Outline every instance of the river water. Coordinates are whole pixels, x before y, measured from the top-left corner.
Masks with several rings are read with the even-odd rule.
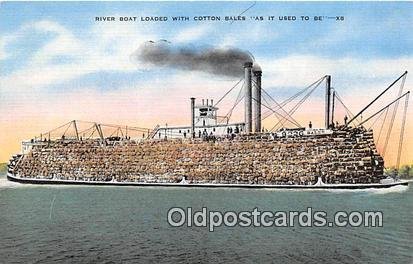
[[[3,174],[0,178],[0,259],[1,263],[155,263],[213,263],[217,262],[236,263],[413,263],[413,187],[395,187],[385,190],[345,191],[310,191],[172,188],[138,187],[39,186],[8,182]],[[205,207],[209,210],[238,211],[254,209],[276,211],[305,211],[308,207],[325,211],[330,215],[343,210],[351,211],[378,210],[383,212],[383,227],[228,227],[220,226],[210,233],[207,227],[171,227],[167,221],[167,212],[172,207],[192,207],[195,211]]]

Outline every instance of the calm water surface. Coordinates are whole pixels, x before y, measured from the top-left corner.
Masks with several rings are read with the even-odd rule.
[[[0,263],[143,263],[147,262],[158,263],[194,262],[211,263],[219,262],[232,263],[382,263],[413,263],[413,187],[396,187],[388,190],[348,191],[302,191],[223,189],[194,189],[138,187],[35,186],[10,183],[1,175],[0,182]],[[332,228],[302,227],[221,227],[210,233],[207,228],[191,227],[172,228],[167,223],[167,210],[173,206],[192,207],[196,210],[206,207],[210,210],[251,210],[256,207],[262,210],[305,210],[309,207],[326,211],[331,215],[340,210],[381,210],[384,214],[384,227],[336,227]]]

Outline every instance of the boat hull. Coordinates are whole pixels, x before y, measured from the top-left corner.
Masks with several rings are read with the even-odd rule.
[[[400,181],[392,183],[380,184],[381,183],[369,184],[334,184],[312,185],[281,185],[259,184],[224,184],[202,183],[158,183],[136,182],[94,181],[68,180],[47,179],[29,178],[25,178],[17,177],[11,173],[7,173],[7,179],[11,181],[26,184],[34,184],[65,185],[76,185],[111,186],[150,186],[173,187],[196,188],[236,188],[259,189],[299,189],[303,190],[310,189],[368,189],[373,188],[377,189],[388,188],[396,186],[408,186],[408,181]]]

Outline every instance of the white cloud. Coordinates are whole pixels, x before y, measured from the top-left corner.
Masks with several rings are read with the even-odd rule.
[[[36,52],[30,60],[28,64],[32,67],[38,67],[41,65],[45,65],[50,64],[51,60],[57,56],[61,55],[64,56],[68,56],[74,58],[78,57],[84,53],[84,50],[82,41],[78,39],[68,30],[59,24],[52,21],[41,21],[33,24],[31,27],[36,30],[42,32],[54,33],[57,35]],[[27,25],[26,26],[28,30],[30,30],[30,26]]]
[[[8,44],[9,40],[8,41],[7,37],[0,37],[0,61],[5,59],[9,56],[8,55],[6,52],[6,45]]]
[[[9,57],[11,52],[7,52],[7,47],[15,42],[22,40],[26,36],[36,31],[40,32],[49,33],[55,33],[59,35],[66,35],[66,36],[70,35],[70,32],[60,25],[52,21],[43,20],[38,22],[32,23],[28,23],[23,25],[14,32],[13,33],[5,34],[0,38],[0,60],[5,59]]]
[[[256,60],[261,66],[263,70],[263,80],[267,86],[281,87],[304,86],[309,84],[321,77],[325,75],[330,75],[341,80],[347,79],[347,83],[369,80],[373,82],[382,81],[383,78],[395,79],[399,76],[406,70],[413,69],[413,57],[406,57],[387,59],[362,59],[349,57],[337,59],[335,58],[324,58],[316,56],[295,54],[281,58],[274,59],[264,58],[256,58]]]
[[[413,57],[405,57],[389,59],[372,59],[368,60],[364,59],[352,58],[333,59],[307,55],[299,55],[298,54],[272,60],[256,58],[263,70],[262,84],[264,89],[268,91],[277,99],[282,93],[284,98],[286,93],[292,96],[296,92],[285,89],[294,87],[299,89],[304,88],[323,76],[328,75],[332,75],[332,85],[339,93],[347,106],[355,112],[359,111],[384,90],[389,85],[407,70],[413,69]],[[401,82],[399,82],[373,105],[369,109],[366,113],[368,115],[373,113],[391,101],[396,98]],[[323,85],[318,90],[319,101],[315,100],[314,95],[309,99],[316,105],[322,104]],[[408,75],[404,87],[404,92],[412,88],[413,80]]]
[[[14,72],[11,74],[0,78],[0,85],[3,91],[9,89],[15,92],[19,90],[28,90],[26,89],[37,90],[43,88],[44,86],[61,83],[65,81],[73,79],[92,72],[96,69],[91,68],[84,64],[84,65],[69,64],[67,65],[45,65],[41,67],[30,67]]]
[[[148,40],[153,40],[159,38],[152,32],[156,32],[155,28],[150,26],[141,26],[137,27],[132,24],[125,24],[119,22],[108,25],[97,24],[91,29],[93,38],[87,43],[84,44],[89,47],[87,56],[89,57],[89,63],[100,69],[106,70],[123,71],[134,71],[147,68],[142,64],[137,64],[130,59],[131,54],[141,45]]]
[[[18,40],[20,31],[13,34],[5,34],[2,36],[0,36],[0,61],[3,60],[4,60],[10,57],[10,53],[8,52],[7,51],[7,46],[11,44],[15,41]]]
[[[6,59],[8,56],[6,52],[6,44],[7,42],[5,38],[3,37],[1,37],[0,40],[0,61]]]
[[[213,28],[212,26],[208,24],[203,24],[205,25],[198,25],[191,27],[186,28],[180,31],[172,40],[173,43],[186,43],[195,41],[200,39],[210,32]]]
[[[136,64],[130,60],[130,56],[141,44],[149,39],[155,38],[152,33],[151,28],[137,27],[131,24],[113,23],[109,25],[102,25],[98,24],[94,26],[89,34],[80,38],[74,35],[70,30],[55,22],[46,20],[24,25],[15,33],[2,38],[8,40],[5,43],[9,43],[35,31],[51,33],[55,34],[51,40],[45,44],[29,58],[27,64],[22,68],[5,76],[0,76],[0,85],[4,91],[6,89],[41,89],[48,85],[60,83],[77,78],[89,73],[104,71],[134,71],[146,66]],[[0,47],[0,58],[5,58],[7,56],[4,41]],[[63,57],[63,63],[56,63],[53,59],[59,59],[59,55]],[[66,58],[70,59],[65,62]]]
[[[148,25],[138,27],[133,24],[122,23],[100,24],[93,26],[88,34],[81,37],[75,36],[70,30],[55,22],[46,20],[22,26],[14,35],[3,36],[2,39],[7,38],[8,42],[13,41],[34,30],[42,32],[51,32],[56,35],[34,54],[25,67],[0,78],[0,85],[3,91],[14,90],[41,89],[49,85],[57,84],[78,78],[86,74],[103,71],[113,71],[132,72],[141,69],[147,69],[147,65],[133,63],[130,59],[130,55],[145,41],[159,39],[154,33],[154,28]],[[413,69],[413,58],[407,57],[388,59],[374,59],[368,60],[350,57],[338,59],[321,57],[309,55],[294,54],[283,58],[255,58],[263,69],[263,87],[303,87],[313,82],[322,76],[329,74],[333,76],[333,84],[342,87],[348,84],[342,82],[337,84],[336,80],[346,80],[350,83],[361,79],[371,81],[369,88],[378,85],[384,88],[383,78],[394,79],[407,69]],[[211,93],[211,89],[217,85],[217,78],[203,77],[202,73],[192,72],[179,72],[182,78],[174,77],[173,81],[187,87],[187,91],[192,91],[193,95],[202,94],[209,96],[204,91]],[[201,37],[212,29],[207,26],[203,27],[187,28],[179,33],[176,38],[187,41]],[[52,60],[59,56],[69,56],[74,60],[61,64],[57,64]],[[152,80],[148,80],[147,87],[161,87],[163,83],[151,84]],[[3,52],[0,45],[0,55],[4,57],[4,43]],[[263,33],[256,30],[252,30],[259,35]],[[167,81],[171,78],[165,78],[161,82]],[[177,87],[170,82],[170,87]],[[359,84],[359,88],[365,85],[367,84]],[[220,91],[221,87],[216,91]]]
[[[217,42],[217,46],[224,47],[241,47],[250,42],[259,42],[264,39],[266,42],[273,41],[279,37],[279,33],[275,33],[269,27],[264,27],[258,23],[259,24],[248,25],[248,27],[243,26],[241,27],[233,27],[229,23],[227,29],[220,37]]]

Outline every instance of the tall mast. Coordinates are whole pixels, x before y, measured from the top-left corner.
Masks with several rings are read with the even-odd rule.
[[[332,100],[332,104],[331,119],[331,123],[334,124],[334,120],[335,104],[335,92],[333,89]]]
[[[75,128],[76,139],[79,140],[79,135],[76,123],[76,120],[71,121],[73,122],[74,130]]]
[[[326,86],[325,103],[325,128],[328,129],[330,125],[330,104],[331,98],[330,100],[331,90],[331,77],[332,76],[328,75],[326,77]]]

